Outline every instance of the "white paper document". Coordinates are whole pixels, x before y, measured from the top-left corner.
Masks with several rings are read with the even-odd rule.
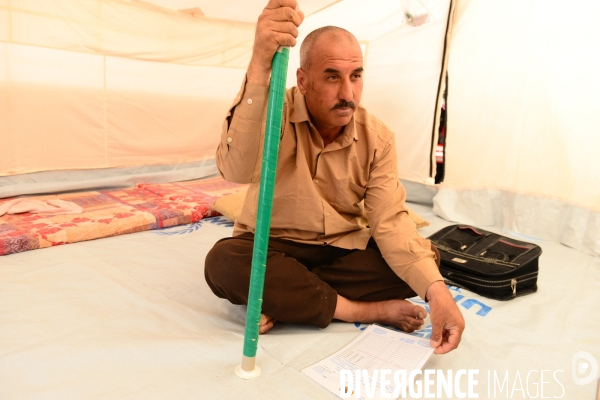
[[[377,325],[371,325],[350,343],[339,351],[323,360],[302,370],[303,374],[314,380],[336,395],[341,397],[341,389],[346,393],[353,393],[347,398],[354,399],[369,399],[392,398],[397,385],[393,376],[397,375],[396,382],[401,384],[400,388],[407,385],[409,374],[414,370],[420,370],[432,354],[434,349],[430,347],[430,339],[424,339]],[[386,392],[380,391],[383,385]],[[400,376],[403,370],[404,377]],[[381,394],[387,394],[384,398]]]

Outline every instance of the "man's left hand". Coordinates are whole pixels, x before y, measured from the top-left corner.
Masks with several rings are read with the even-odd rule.
[[[430,345],[435,348],[434,354],[445,354],[457,348],[461,340],[462,333],[465,328],[465,321],[454,300],[443,281],[437,281],[430,285],[426,293],[426,297],[430,305],[430,314],[432,325],[432,333],[430,341]]]

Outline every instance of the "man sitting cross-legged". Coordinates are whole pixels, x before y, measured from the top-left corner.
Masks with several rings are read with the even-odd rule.
[[[297,86],[286,91],[264,290],[260,333],[267,332],[276,320],[325,327],[334,319],[350,322],[391,324],[409,332],[421,328],[426,316],[425,309],[404,300],[416,294],[429,302],[433,327],[431,343],[437,353],[446,353],[459,345],[465,323],[438,270],[439,255],[429,241],[420,237],[404,206],[405,192],[398,179],[394,133],[359,105],[363,86],[363,60],[360,45],[351,33],[341,28],[325,27],[311,32],[302,43],[300,67],[297,71]],[[233,237],[220,240],[207,255],[205,269],[207,283],[216,295],[237,304],[247,304],[262,153],[262,143],[272,57],[278,46],[294,46],[303,17],[294,0],[271,0],[258,20],[252,58],[241,90],[226,118],[217,153],[217,164],[222,175],[229,181],[250,184],[243,210],[235,225]],[[362,211],[366,211],[368,226],[361,222]]]

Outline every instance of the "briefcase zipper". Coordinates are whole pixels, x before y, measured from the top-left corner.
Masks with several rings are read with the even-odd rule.
[[[496,285],[487,285],[475,282],[469,281],[469,279],[476,279],[485,282],[492,283],[496,283],[495,281],[491,281],[475,278],[468,277],[464,275],[448,271],[447,283],[462,287],[469,290],[469,287],[464,286],[465,280],[467,284],[472,285],[478,287],[496,289],[507,287],[511,287],[511,295],[501,300],[509,300],[513,298],[517,297],[517,284],[525,282],[537,278],[537,273],[532,273],[508,280],[503,280],[499,282],[509,282],[508,284]],[[457,275],[459,282],[452,280],[453,275]],[[464,277],[463,282],[460,282],[460,277]]]
[[[448,271],[448,277],[455,275],[460,276],[458,277],[463,277],[467,280],[474,280],[482,282],[491,283],[500,283],[507,282],[506,284],[500,285],[490,285],[486,287],[504,287],[514,285],[516,286],[517,282],[522,282],[526,280],[529,280],[537,276],[538,272],[534,272],[530,273],[514,278],[502,280],[487,280],[479,278],[469,276],[452,271]],[[486,285],[473,282],[473,284],[482,286],[486,286]]]
[[[516,293],[517,283],[521,283],[537,278],[535,277],[529,277],[531,278],[522,279],[517,281],[517,280],[513,278],[509,284],[497,285],[486,285],[466,280],[469,284],[481,287],[492,288],[512,287],[511,288],[512,292],[516,295]],[[453,282],[461,284],[460,283],[462,282],[457,282],[453,281]],[[452,277],[452,275],[449,275],[448,278]],[[452,279],[448,279],[451,281],[453,280]]]

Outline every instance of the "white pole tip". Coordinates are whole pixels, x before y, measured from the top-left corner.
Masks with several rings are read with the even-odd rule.
[[[254,370],[250,371],[247,371],[243,369],[241,365],[237,365],[235,369],[235,372],[237,376],[243,379],[250,380],[248,379],[253,379],[257,377],[261,374],[261,369],[257,366],[254,367]]]

